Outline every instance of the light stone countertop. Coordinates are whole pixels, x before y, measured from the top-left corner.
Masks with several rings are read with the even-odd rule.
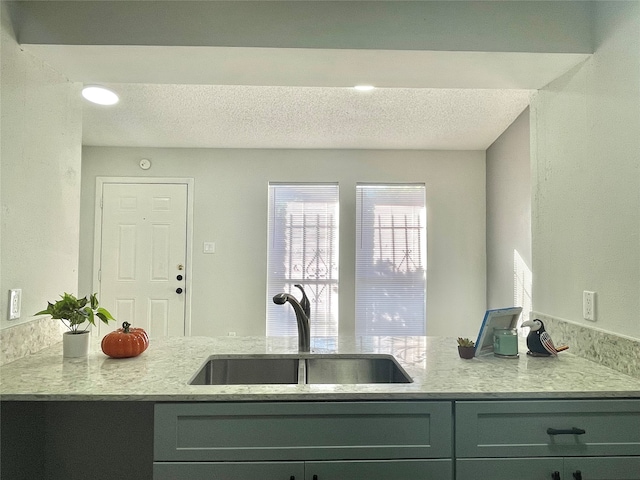
[[[102,354],[97,338],[87,359],[63,359],[61,343],[0,367],[0,400],[57,400],[182,401],[367,400],[446,399],[479,399],[640,398],[640,380],[565,352],[560,353],[557,358],[533,358],[525,354],[526,349],[521,338],[519,359],[497,358],[491,354],[469,360],[458,358],[455,338],[429,337],[350,337],[312,338],[312,353],[377,353],[392,354],[415,381],[410,384],[305,385],[265,385],[191,386],[186,384],[208,357],[217,354],[296,354],[297,338],[231,337],[168,337],[152,339],[148,350],[138,357],[127,359],[111,359]]]

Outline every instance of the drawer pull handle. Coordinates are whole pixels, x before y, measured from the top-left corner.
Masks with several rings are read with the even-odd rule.
[[[313,475],[313,480],[318,480],[318,475]]]
[[[547,430],[547,434],[550,435],[582,435],[586,433],[587,432],[583,429],[575,428],[576,427],[569,429],[560,429],[548,428]]]
[[[551,476],[552,480],[561,480],[560,473],[558,471],[554,471]]]
[[[578,470],[577,471],[573,473],[573,478],[576,480],[582,480],[582,477],[581,472],[582,471]]]
[[[290,476],[290,480],[295,480],[295,476]]]

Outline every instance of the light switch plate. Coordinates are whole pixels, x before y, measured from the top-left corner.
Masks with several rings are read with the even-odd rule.
[[[21,293],[22,293],[21,289],[10,289],[9,310],[9,319],[11,320],[20,318],[21,314]]]
[[[204,242],[203,245],[203,253],[208,254],[214,254],[215,252],[215,242]]]

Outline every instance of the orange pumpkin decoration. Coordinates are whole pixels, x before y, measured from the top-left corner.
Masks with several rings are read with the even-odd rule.
[[[132,328],[128,322],[124,322],[122,328],[108,334],[102,339],[101,346],[103,352],[110,357],[115,358],[126,358],[138,356],[148,348],[149,344],[149,338],[146,332],[141,328]]]

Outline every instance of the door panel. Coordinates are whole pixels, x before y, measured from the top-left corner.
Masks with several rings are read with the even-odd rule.
[[[554,472],[559,472],[561,480],[567,477],[562,476],[563,468],[563,460],[560,458],[494,458],[490,459],[456,459],[456,480],[552,480]]]
[[[125,321],[146,330],[150,336],[185,335],[185,282],[187,227],[187,184],[123,183],[104,183],[102,193],[102,230],[100,261],[100,303],[112,312],[118,324],[100,325],[99,335],[103,335],[120,326]],[[182,280],[177,279],[178,274],[182,276]]]
[[[591,458],[566,458],[564,462],[565,478],[569,480],[581,479],[588,480],[640,480],[640,457],[593,457]]]
[[[153,472],[153,480],[304,480],[304,464],[300,462],[248,462],[244,463],[240,462],[210,463],[200,462],[168,462],[164,463],[154,463]]]
[[[339,461],[305,462],[305,480],[429,480],[443,480],[452,479],[452,460],[396,460],[374,461]]]

